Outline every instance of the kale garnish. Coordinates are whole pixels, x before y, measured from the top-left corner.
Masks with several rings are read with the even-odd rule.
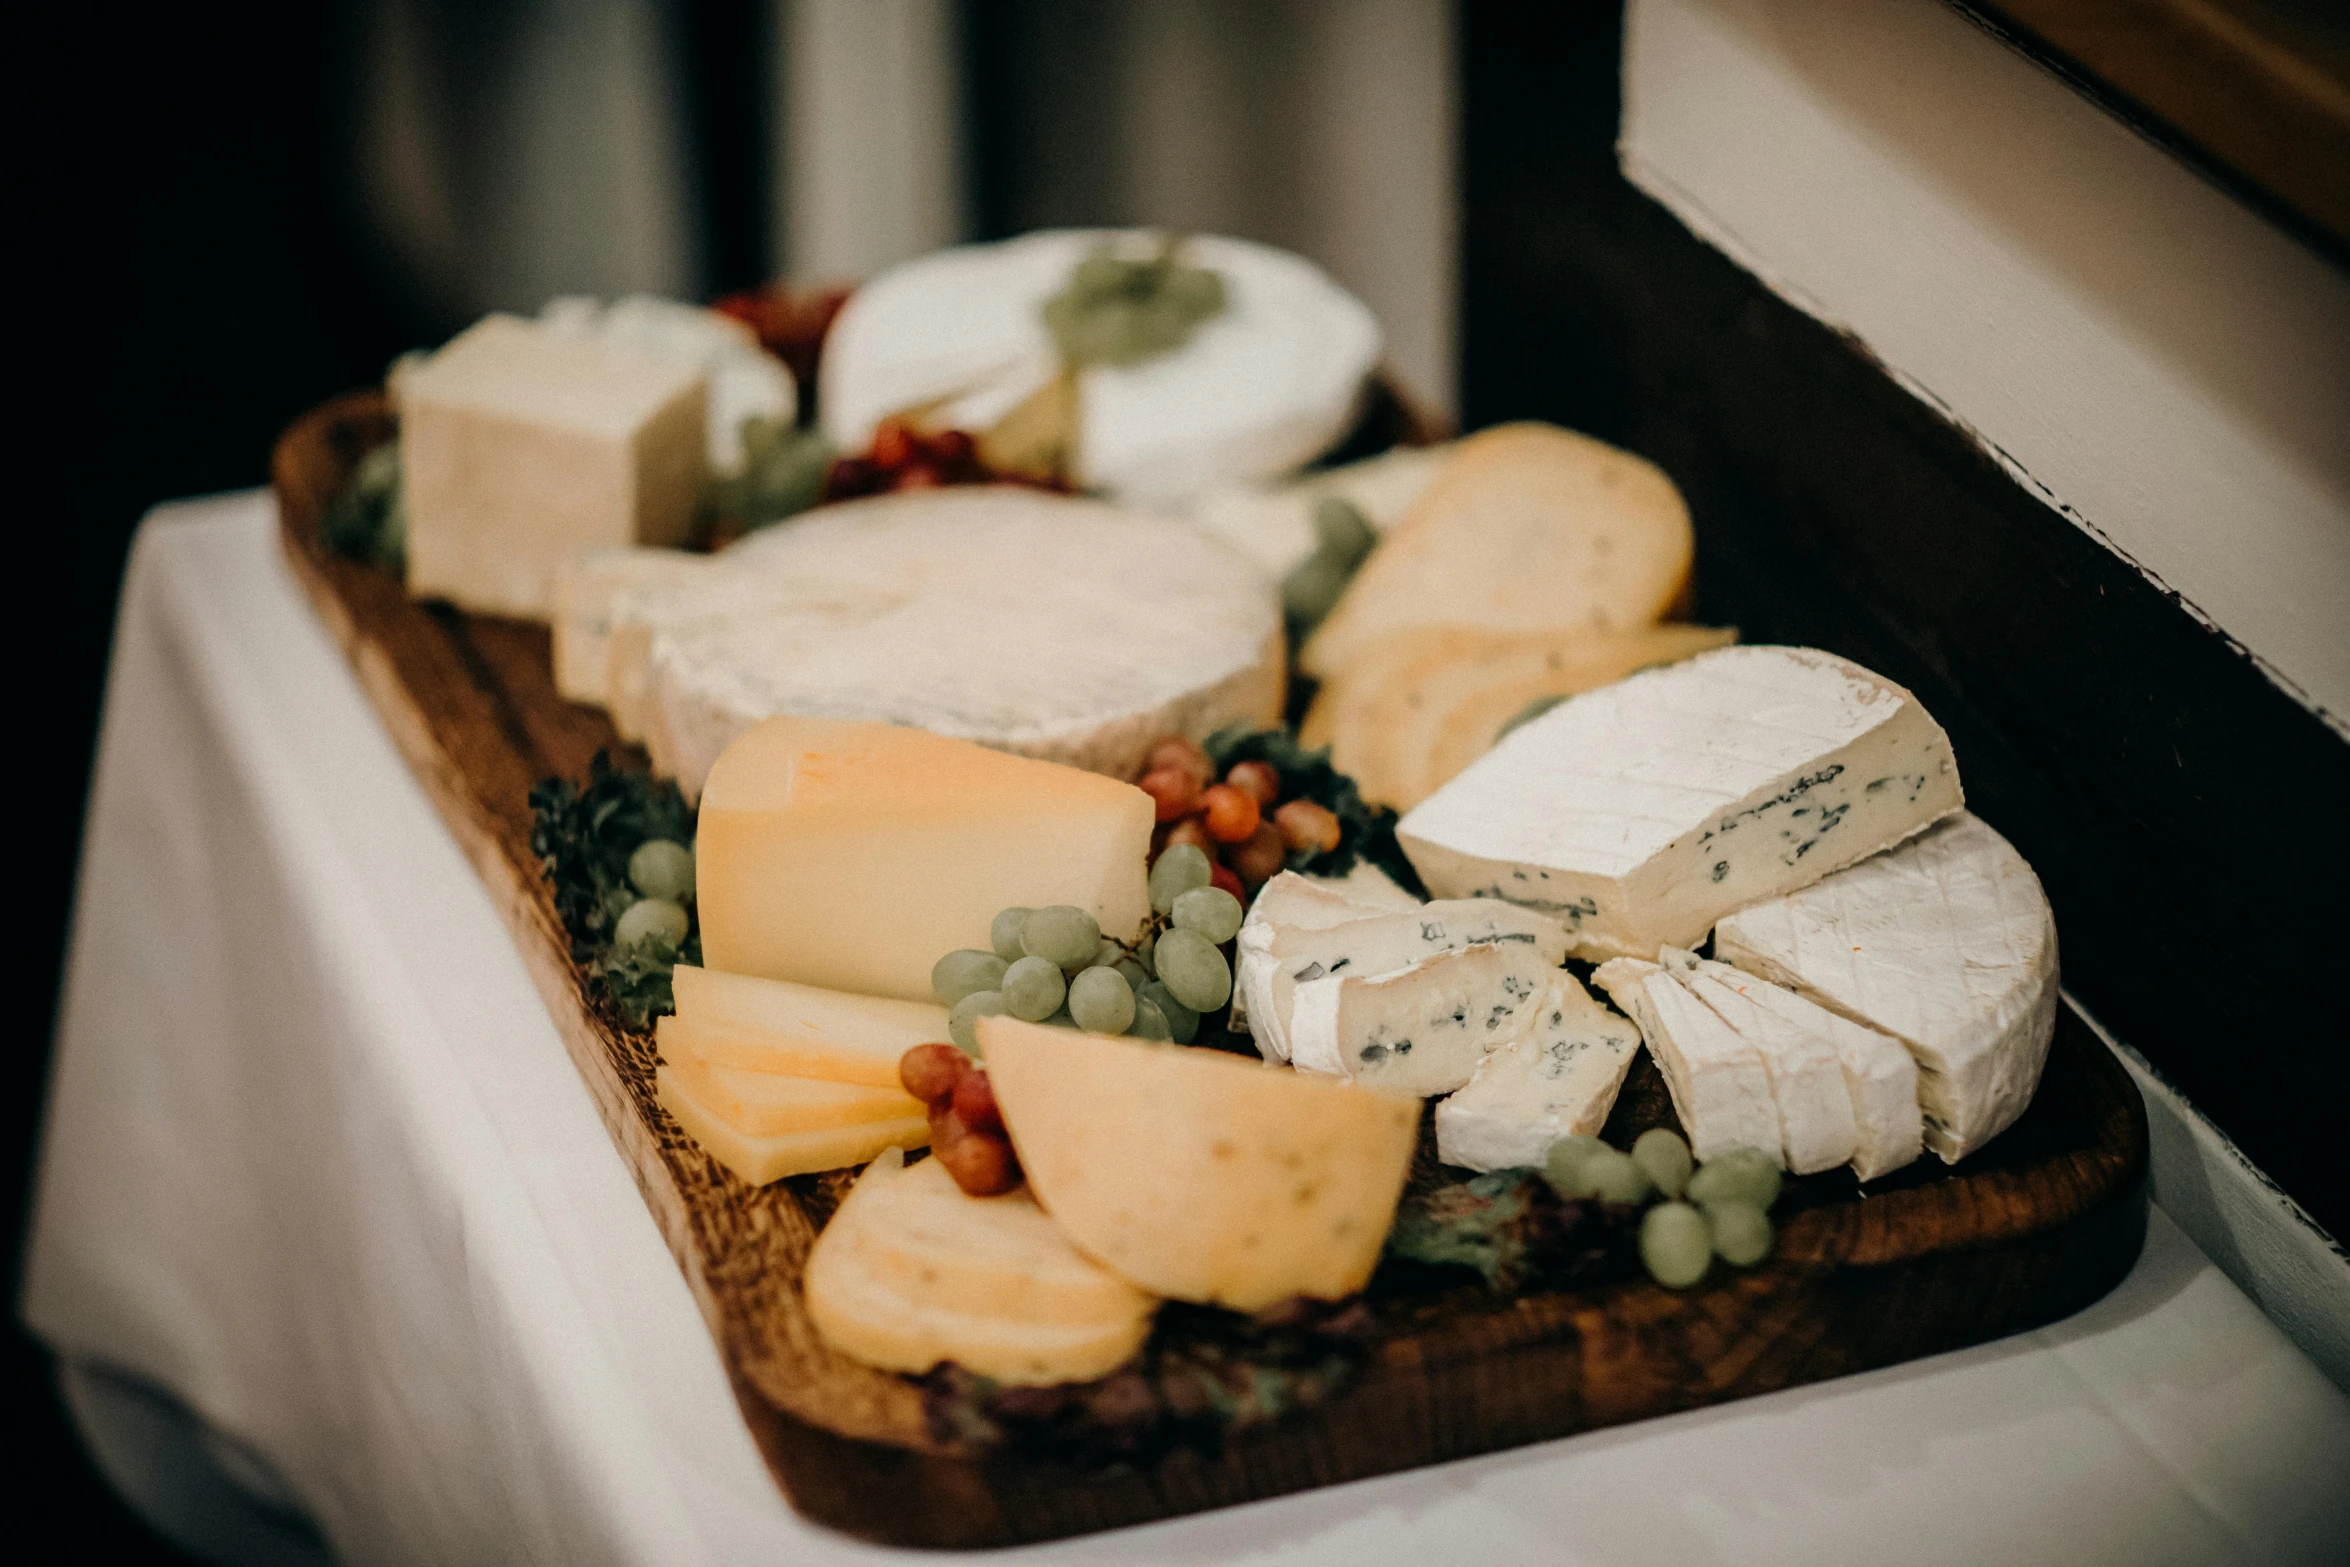
[[[606,752],[597,753],[584,786],[553,777],[534,788],[528,800],[535,816],[530,844],[547,874],[575,961],[601,981],[616,1011],[630,1026],[643,1028],[657,1015],[673,1010],[670,975],[676,962],[700,962],[698,919],[678,949],[659,946],[614,950],[612,932],[621,915],[639,896],[627,877],[630,856],[648,839],[663,838],[691,845],[696,815],[673,783],[614,766]]]
[[[1560,1198],[1537,1171],[1512,1168],[1414,1190],[1403,1199],[1386,1246],[1389,1260],[1423,1267],[1465,1267],[1478,1273],[1492,1290],[1513,1292],[1530,1282],[1583,1282],[1629,1271],[1637,1234],[1638,1207]]]
[[[1288,869],[1317,875],[1341,876],[1352,870],[1359,859],[1367,859],[1407,890],[1424,897],[1427,892],[1395,836],[1396,812],[1366,803],[1353,780],[1330,764],[1328,749],[1308,750],[1285,727],[1257,730],[1240,723],[1215,732],[1203,745],[1220,777],[1241,761],[1263,761],[1274,767],[1282,779],[1282,799],[1304,798],[1328,808],[1340,821],[1341,834],[1337,847],[1320,855],[1302,850],[1290,856]]]
[[[406,521],[403,495],[400,444],[396,439],[367,452],[355,465],[349,480],[325,510],[319,522],[320,544],[328,553],[363,564],[397,572],[404,570]]]

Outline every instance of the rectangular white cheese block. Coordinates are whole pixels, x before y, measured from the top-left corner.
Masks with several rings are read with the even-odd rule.
[[[1468,1083],[1438,1104],[1434,1115],[1438,1156],[1443,1163],[1481,1171],[1542,1166],[1552,1145],[1570,1134],[1597,1134],[1606,1121],[1642,1039],[1636,1025],[1598,1004],[1572,975],[1561,971],[1538,1000],[1529,1031],[1486,1056]]]
[[[988,947],[991,921],[1004,907],[1070,904],[1092,913],[1108,937],[1132,941],[1149,910],[1144,867],[1155,816],[1150,797],[1128,783],[911,729],[838,720],[775,718],[749,729],[718,759],[700,806],[696,848],[697,899],[706,967],[830,989],[928,1002],[932,967],[949,950]]]
[[[682,543],[691,527],[704,475],[707,372],[493,314],[402,375],[399,389],[408,586],[416,596],[446,598],[471,611],[547,619],[557,568],[584,549]]]
[[[631,590],[650,584],[697,579],[713,570],[715,557],[676,549],[634,547],[590,551],[567,558],[557,569],[552,594],[552,658],[557,689],[566,700],[610,708],[615,609]]]
[[[1618,958],[1600,966],[1593,978],[1635,1021],[1664,1078],[1683,1131],[1696,1157],[1702,1161],[1739,1147],[1781,1158],[1782,1132],[1769,1078],[1759,1053],[1655,963]]]
[[[1651,958],[1661,945],[1695,946],[1719,917],[1746,904],[1793,890],[1915,834],[1963,804],[1948,737],[1909,692],[1844,659],[1806,648],[1745,646],[1721,649],[1578,695],[1518,729],[1402,819],[1398,837],[1434,897],[1497,897],[1552,913],[1571,926],[1577,956]]]
[[[1846,1163],[1855,1155],[1858,1139],[1851,1098],[1837,1054],[1825,1038],[1789,1023],[1700,971],[1700,959],[1683,949],[1666,947],[1659,958],[1669,974],[1758,1052],[1768,1076],[1780,1123],[1780,1145],[1786,1169],[1805,1175]]]
[[[1556,969],[1563,962],[1567,938],[1566,928],[1543,914],[1491,900],[1450,900],[1419,905],[1408,911],[1362,917],[1322,928],[1260,924],[1253,932],[1245,928],[1240,955],[1250,993],[1246,1012],[1261,1053],[1274,1060],[1288,1058],[1290,1005],[1297,986],[1327,977],[1388,973],[1438,952],[1490,944],[1514,944],[1535,953],[1545,967]]]
[[[1918,1071],[1907,1049],[1897,1040],[1820,1007],[1791,991],[1724,963],[1700,959],[1698,971],[1785,1022],[1828,1041],[1837,1053],[1852,1111],[1856,1144],[1851,1164],[1858,1179],[1869,1180],[1912,1163],[1922,1151],[1922,1118],[1918,1102]]]
[[[1795,893],[1737,911],[1715,927],[1716,956],[1903,1042],[1916,1059],[1926,1147],[1954,1163],[2012,1124],[2034,1095],[2052,1035],[2058,998],[2057,935],[2051,910],[2033,870],[2007,842],[1979,819],[1964,813],[1913,841]]]
[[[1237,940],[1230,1027],[1250,1030],[1268,1060],[1286,1060],[1286,1027],[1279,1029],[1277,1047],[1272,1035],[1252,1029],[1249,1019],[1249,995],[1268,986],[1273,962],[1269,946],[1278,929],[1319,929],[1380,913],[1396,912],[1418,907],[1421,901],[1401,888],[1369,861],[1361,859],[1347,876],[1331,879],[1283,870],[1265,883],[1252,901]]]
[[[1298,985],[1291,1006],[1290,1061],[1298,1070],[1342,1076],[1387,1092],[1428,1096],[1452,1092],[1469,1081],[1487,1053],[1516,1038],[1531,1026],[1538,1001],[1559,969],[1528,944],[1484,944],[1433,954],[1407,967],[1382,974],[1326,977]]]

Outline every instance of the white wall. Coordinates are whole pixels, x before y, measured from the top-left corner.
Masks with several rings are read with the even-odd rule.
[[[1634,0],[1628,11],[1621,158],[1628,177],[1800,308],[1857,336],[1915,392],[1969,428],[2035,493],[2126,556],[2251,652],[2279,684],[2350,734],[2350,280],[1938,0]]]

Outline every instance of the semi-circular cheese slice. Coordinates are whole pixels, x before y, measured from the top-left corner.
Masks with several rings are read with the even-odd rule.
[[[1227,306],[1177,350],[1130,367],[1089,366],[1080,372],[1077,447],[1080,483],[1130,502],[1179,507],[1219,487],[1269,479],[1301,467],[1343,436],[1382,346],[1378,325],[1367,309],[1312,262],[1270,247],[1228,238],[1197,236],[1186,239],[1182,259],[1223,276]],[[886,270],[853,293],[826,338],[819,403],[825,435],[843,451],[863,451],[883,417],[958,399],[969,406],[943,414],[946,422],[977,429],[1003,414],[1056,373],[1054,349],[1039,310],[1067,284],[1077,263],[1105,243],[1146,251],[1156,238],[1127,230],[1059,230],[944,250]]]
[[[1271,723],[1278,715],[1285,675],[1280,615],[1273,591],[1243,558],[1193,531],[1103,504],[1008,486],[890,495],[824,509],[749,539],[721,557],[736,569],[665,592],[666,627],[647,637],[652,694],[645,736],[655,764],[693,796],[725,745],[756,722],[777,715],[883,721],[1120,777],[1132,776],[1153,741],[1173,731],[1200,738],[1231,722]]]

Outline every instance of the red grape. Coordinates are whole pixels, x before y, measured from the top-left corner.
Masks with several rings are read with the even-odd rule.
[[[1269,808],[1279,800],[1280,778],[1278,771],[1268,763],[1260,761],[1245,761],[1236,764],[1227,772],[1225,782],[1250,794],[1261,808]]]
[[[899,1073],[901,1084],[909,1095],[927,1104],[936,1105],[950,1098],[955,1092],[959,1081],[974,1070],[969,1059],[956,1045],[945,1043],[927,1043],[910,1048],[901,1058]]]
[[[1212,838],[1225,843],[1237,843],[1246,840],[1257,830],[1261,817],[1260,805],[1254,796],[1230,784],[1215,784],[1203,791],[1201,795],[1206,830]]]
[[[953,1088],[953,1110],[965,1125],[979,1132],[1000,1132],[1004,1125],[987,1073],[983,1070],[971,1070],[960,1077]]]
[[[1198,786],[1189,771],[1163,768],[1147,773],[1137,785],[1153,798],[1156,810],[1156,820],[1162,823],[1179,820],[1191,814],[1198,807]]]
[[[1309,800],[1295,800],[1281,806],[1275,814],[1274,820],[1284,844],[1292,851],[1326,853],[1336,848],[1341,837],[1341,825],[1335,815],[1325,807]]]

